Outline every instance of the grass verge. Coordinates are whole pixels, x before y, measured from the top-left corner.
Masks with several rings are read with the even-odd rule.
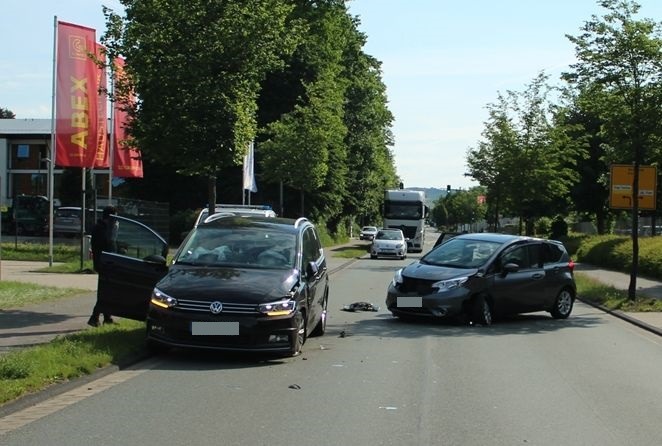
[[[89,293],[88,290],[73,288],[47,287],[30,283],[10,281],[0,281],[0,310],[5,310],[9,308],[17,308],[36,303],[63,298],[78,294]]]
[[[623,290],[619,290],[583,275],[580,271],[575,274],[575,280],[577,285],[578,295],[584,300],[599,304],[611,310],[617,310],[625,312],[657,312],[662,311],[662,300],[651,298],[644,296],[639,296],[633,301],[629,300],[627,292]]]
[[[122,320],[115,324],[87,330],[74,334],[59,337],[49,343],[10,352],[0,356],[0,404],[6,403],[27,394],[42,390],[54,384],[92,373],[99,368],[114,364],[120,364],[128,358],[144,352],[145,323],[128,320]]]
[[[329,248],[331,255],[335,257],[348,258],[355,258],[360,257],[364,255],[368,252],[369,245],[356,244],[356,245],[347,246],[343,246],[335,248]]]
[[[6,260],[39,261],[49,261],[49,247],[47,243],[15,242],[4,242],[1,244],[2,258]],[[56,262],[75,263],[77,260],[80,266],[81,251],[80,246],[60,244],[53,244],[53,260]]]

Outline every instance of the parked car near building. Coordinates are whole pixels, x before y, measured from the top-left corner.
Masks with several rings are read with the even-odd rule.
[[[13,197],[12,204],[6,211],[2,213],[2,232],[19,235],[43,235],[47,233],[48,229],[49,211],[49,201],[47,197],[40,195],[26,195],[23,194]]]
[[[573,272],[574,264],[561,242],[507,234],[474,233],[458,235],[430,251],[418,260],[397,271],[387,291],[386,306],[393,315],[403,318],[423,317],[434,318],[461,317],[482,325],[490,325],[494,317],[510,314],[547,311],[556,319],[566,319],[571,313],[576,295],[576,289]]]
[[[82,216],[81,207],[60,207],[54,211],[53,222],[53,232],[54,236],[74,237],[81,234]],[[89,235],[95,223],[95,219],[101,217],[101,210],[97,210],[96,217],[93,209],[88,209],[85,216],[85,233]]]
[[[154,348],[179,347],[266,352],[294,355],[299,353],[308,336],[321,335],[325,333],[329,290],[329,283],[325,255],[315,226],[304,217],[296,220],[268,217],[246,217],[216,214],[194,227],[177,251],[170,266],[165,261],[167,246],[161,237],[140,227],[133,234],[127,243],[132,247],[139,239],[145,250],[137,255],[101,253],[98,292],[101,309],[117,316],[146,321],[148,345]],[[128,233],[127,219],[120,219],[118,245],[122,246]]]

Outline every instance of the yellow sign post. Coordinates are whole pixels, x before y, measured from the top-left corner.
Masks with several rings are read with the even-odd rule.
[[[615,164],[611,165],[610,188],[610,207],[616,209],[632,209],[633,201],[634,165],[625,165]],[[646,165],[644,166],[639,166],[639,179],[638,206],[640,210],[656,210],[657,171],[655,166]]]

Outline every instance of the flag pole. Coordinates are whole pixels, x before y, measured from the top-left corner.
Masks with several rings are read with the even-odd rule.
[[[48,253],[49,267],[53,267],[53,228],[54,206],[54,168],[56,160],[55,133],[55,118],[56,96],[56,77],[57,55],[57,16],[54,16],[54,34],[52,78],[52,102],[51,125],[51,131],[50,156],[48,162],[48,187],[49,209],[49,228],[48,232],[49,242],[49,249]]]
[[[108,193],[108,206],[112,206],[112,191],[113,169],[114,163],[115,141],[115,108],[116,98],[114,97],[115,89],[115,72],[114,59],[110,63],[110,97],[111,101],[110,112],[109,145],[109,158]]]

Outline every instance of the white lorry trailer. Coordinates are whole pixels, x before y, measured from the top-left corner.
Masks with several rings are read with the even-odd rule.
[[[422,191],[399,189],[397,190],[386,190],[384,200],[383,224],[384,228],[396,228],[401,229],[408,241],[408,252],[422,252],[424,244],[425,234],[425,224],[428,212],[428,208],[425,203],[425,193]]]

